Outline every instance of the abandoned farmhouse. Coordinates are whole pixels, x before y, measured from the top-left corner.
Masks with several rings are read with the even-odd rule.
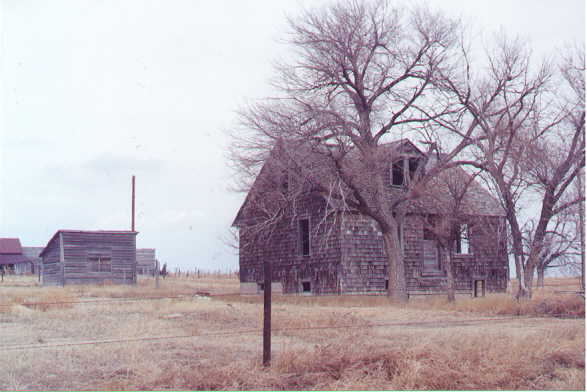
[[[280,187],[287,192],[289,177],[279,180],[263,178],[271,175],[271,160],[267,160],[232,224],[239,229],[239,258],[241,294],[253,294],[263,291],[263,262],[270,262],[272,270],[272,290],[285,294],[385,294],[388,286],[388,268],[383,246],[383,238],[375,222],[351,209],[339,207],[336,202],[311,189],[295,198],[272,223],[270,232],[260,238],[255,233],[256,227],[267,215],[258,201],[266,198],[271,187]],[[462,202],[462,218],[458,223],[459,237],[455,239],[452,257],[452,269],[457,293],[477,295],[482,291],[506,291],[509,276],[505,231],[505,217],[499,202],[484,188],[461,168],[455,168],[447,175],[468,183]],[[449,190],[438,181],[431,187],[430,196],[410,201],[398,230],[403,255],[408,293],[412,295],[444,292],[448,274],[441,261],[438,238],[433,235],[429,223],[441,214],[445,214],[450,199]],[[423,153],[407,139],[387,144],[390,160],[385,163],[388,173],[386,186],[392,191],[401,191],[412,174],[416,160],[423,158]]]

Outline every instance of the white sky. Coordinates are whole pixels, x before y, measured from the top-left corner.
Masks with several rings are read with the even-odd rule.
[[[172,267],[232,270],[238,269],[238,257],[221,241],[245,196],[228,190],[231,173],[227,167],[225,130],[235,123],[235,110],[247,100],[271,94],[272,61],[287,54],[287,48],[278,43],[285,29],[285,14],[295,14],[304,6],[316,5],[326,1],[85,0],[0,0],[0,237],[19,237],[24,246],[44,246],[57,229],[82,229],[126,230],[130,228],[130,175],[137,175],[137,246],[157,248],[158,259]],[[461,15],[486,33],[502,28],[509,34],[531,39],[536,53],[542,56],[573,41],[583,43],[585,36],[585,6],[583,0],[474,0],[438,0],[429,2],[452,15]]]

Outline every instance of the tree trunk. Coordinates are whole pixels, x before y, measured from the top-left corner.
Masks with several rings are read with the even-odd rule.
[[[543,267],[538,267],[537,270],[537,278],[536,287],[543,288],[544,288],[544,280],[545,268]]]
[[[452,249],[448,248],[448,249],[441,246],[440,249],[440,256],[442,261],[443,267],[446,272],[446,276],[447,280],[446,289],[448,302],[452,303],[456,301],[455,292],[455,284],[454,277],[452,269]]]
[[[400,302],[408,302],[408,295],[406,286],[405,269],[396,228],[382,233],[384,244],[384,249],[388,262],[388,274],[389,278],[388,293],[389,297]]]
[[[533,265],[528,261],[524,270],[524,274],[522,279],[523,287],[521,285],[516,296],[518,300],[522,299],[526,300],[532,298],[532,287],[535,269],[534,265]]]

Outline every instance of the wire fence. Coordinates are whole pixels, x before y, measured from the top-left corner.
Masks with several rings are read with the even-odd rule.
[[[426,321],[424,320],[388,323],[346,324],[337,325],[273,328],[273,332],[290,332],[308,330],[353,329],[366,329],[384,327],[412,327],[425,328],[474,325],[480,323],[496,323],[524,319],[538,319],[542,317],[534,315],[510,315],[512,316],[487,317],[471,319]],[[0,351],[58,348],[93,345],[140,342],[218,336],[225,336],[249,334],[261,334],[263,329],[244,329],[232,331],[222,331],[183,335],[158,336],[126,337],[106,339],[87,338],[86,340],[43,344],[32,343],[26,344],[0,345]],[[99,299],[41,302],[17,302],[5,304],[0,304],[0,309],[18,305],[30,307],[74,305],[74,304],[85,305],[165,300],[189,300],[201,298],[220,298],[230,296],[239,295],[239,292],[213,294],[201,291],[163,296],[106,298]],[[579,319],[584,317],[565,314],[548,314],[544,317],[553,318]]]
[[[8,351],[15,350],[19,351],[37,349],[57,348],[55,349],[77,346],[141,342],[183,339],[203,337],[224,336],[251,334],[262,334],[263,329],[244,329],[242,330],[213,332],[183,335],[157,336],[129,337],[96,340],[89,340],[42,344],[22,344],[4,345],[0,346],[0,351]],[[385,327],[417,327],[421,328],[446,327],[475,325],[481,323],[496,323],[524,319],[532,319],[536,317],[512,316],[506,317],[483,318],[460,320],[409,321],[404,322],[382,323],[354,324],[315,326],[273,328],[272,331],[276,333],[316,330],[353,329],[367,329]]]

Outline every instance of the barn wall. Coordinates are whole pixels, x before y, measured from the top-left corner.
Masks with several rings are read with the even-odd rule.
[[[118,233],[76,232],[63,232],[64,252],[64,268],[66,284],[101,284],[105,283],[126,284],[132,284],[136,282],[136,237],[134,233]],[[89,258],[96,255],[111,256],[111,272],[97,272],[91,271]]]
[[[155,249],[150,249],[145,248],[136,250],[137,270],[137,274],[144,275],[153,275],[156,268],[156,256]]]
[[[52,239],[45,249],[42,258],[42,285],[63,285],[63,278],[60,260],[60,240],[59,236]]]
[[[239,257],[241,286],[244,293],[251,293],[255,285],[263,282],[263,261],[267,260],[272,266],[273,281],[281,284],[283,293],[290,294],[298,294],[303,292],[303,282],[309,283],[312,295],[339,293],[338,272],[340,261],[339,230],[337,221],[332,217],[323,222],[325,204],[322,198],[309,196],[296,203],[295,219],[293,213],[279,221],[269,236],[254,236],[250,229],[245,226],[240,228],[240,248]],[[301,256],[298,226],[298,220],[302,218],[308,218],[310,222],[310,256]]]

